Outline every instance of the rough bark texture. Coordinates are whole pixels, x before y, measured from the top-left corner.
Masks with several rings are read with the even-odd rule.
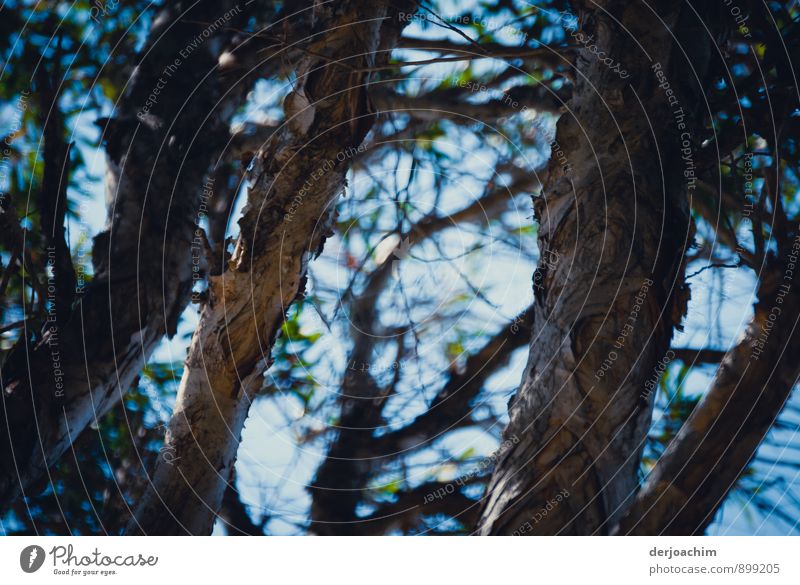
[[[157,465],[151,485],[128,528],[128,533],[165,534],[209,534],[231,474],[247,411],[263,383],[263,374],[271,362],[270,351],[290,304],[303,292],[307,262],[320,251],[330,232],[335,200],[344,188],[345,175],[374,118],[367,96],[368,69],[386,61],[403,27],[397,12],[411,12],[414,8],[375,1],[351,0],[320,5],[314,7],[313,27],[304,45],[305,55],[297,65],[297,79],[284,104],[286,124],[257,156],[247,205],[239,222],[241,233],[227,271],[210,279],[208,300],[192,340],[172,418],[166,436],[163,456]]]
[[[760,285],[754,317],[740,343],[728,351],[719,368],[709,391],[695,408],[652,471],[619,528],[620,534],[655,535],[665,534],[680,535],[703,534],[727,494],[747,466],[786,402],[800,375],[800,326],[800,277],[795,277],[795,263],[800,250],[800,236],[789,245],[780,246],[778,258],[770,258]]]
[[[164,333],[174,334],[179,317],[187,305],[192,284],[191,246],[204,178],[227,144],[228,122],[250,88],[215,67],[219,56],[231,41],[228,27],[236,27],[245,11],[231,13],[227,21],[197,42],[204,29],[237,5],[234,1],[201,2],[171,2],[156,17],[138,65],[111,119],[101,121],[108,162],[107,184],[108,218],[106,230],[95,237],[93,251],[94,279],[73,306],[57,304],[56,320],[47,324],[44,341],[35,343],[24,337],[3,364],[1,418],[8,429],[0,437],[0,500],[3,506],[18,495],[37,491],[43,485],[37,482],[87,425],[109,410],[128,389]],[[182,62],[168,76],[164,69],[178,59]],[[152,96],[155,100],[142,118],[137,117]],[[69,298],[75,291],[59,290],[58,298]],[[180,56],[189,47],[193,47],[187,58]]]
[[[637,489],[640,454],[651,418],[652,402],[642,391],[683,315],[687,294],[683,280],[683,254],[692,239],[676,120],[651,66],[658,62],[677,93],[675,42],[669,30],[676,23],[680,6],[665,2],[646,4],[610,1],[581,4],[581,26],[587,47],[593,45],[628,71],[624,79],[589,48],[579,50],[574,97],[559,121],[543,197],[534,202],[540,225],[539,245],[544,261],[533,278],[536,297],[531,353],[519,391],[511,401],[505,439],[514,442],[498,461],[486,495],[479,532],[483,534],[576,534],[609,533]]]

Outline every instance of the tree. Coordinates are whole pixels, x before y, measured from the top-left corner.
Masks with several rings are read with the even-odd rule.
[[[798,97],[792,58],[798,54],[797,8],[758,3],[491,2],[450,15],[436,3],[396,2],[201,2],[92,6],[46,14],[25,3],[7,3],[1,23],[2,99],[9,116],[2,170],[0,329],[3,437],[0,441],[0,495],[3,532],[190,534],[314,533],[319,534],[697,534],[720,527],[718,510],[758,510],[774,531],[791,530],[800,499],[786,484],[800,422],[791,395],[796,383],[798,219],[796,215]],[[94,230],[100,179],[105,172],[106,225]],[[755,302],[750,322],[728,323],[750,300]]]
[[[217,66],[218,55],[202,46],[183,62],[183,55],[201,39],[215,37],[219,52],[235,52],[240,41],[220,25],[244,22],[248,18],[231,3],[199,2],[166,5],[150,28],[148,41],[137,60],[131,52],[115,55],[121,31],[100,32],[112,57],[121,59],[130,74],[135,63],[137,74],[112,80],[105,90],[115,102],[115,117],[98,119],[108,158],[106,187],[109,203],[107,229],[93,238],[92,279],[78,298],[63,236],[67,181],[64,145],[47,148],[47,141],[66,141],[65,128],[58,128],[58,94],[37,86],[34,91],[45,101],[40,113],[45,123],[45,168],[38,211],[45,240],[56,248],[55,301],[40,329],[34,323],[9,353],[3,365],[3,416],[9,431],[3,434],[2,493],[5,501],[32,487],[89,424],[109,410],[131,386],[164,333],[174,335],[179,317],[189,302],[194,273],[189,259],[196,229],[186,218],[196,214],[203,196],[203,183],[196,179],[211,173],[225,153],[231,119],[256,77],[247,65],[237,63],[232,70]],[[40,26],[53,55],[54,71],[40,70],[41,83],[64,88],[73,72],[61,70],[65,40],[56,17],[50,15]],[[106,75],[107,60],[98,59],[84,66]],[[230,85],[243,71],[247,74],[240,84]],[[201,30],[193,22],[212,23]],[[44,311],[44,299],[39,298],[39,312]],[[87,92],[93,88],[100,78],[87,85]],[[48,108],[55,108],[55,117],[50,117]]]
[[[692,81],[677,74],[685,65],[681,40],[698,34],[697,17],[680,19],[693,8],[665,4],[626,6],[614,4],[581,7],[581,29],[590,36],[585,38],[626,63],[624,76],[589,49],[578,58],[574,93],[560,121],[541,197],[535,207],[540,225],[539,248],[558,260],[538,269],[532,348],[521,387],[510,406],[510,422],[503,437],[519,441],[503,454],[489,486],[481,526],[482,533],[514,534],[562,490],[571,495],[535,527],[544,534],[558,532],[584,534],[609,531],[623,512],[638,483],[638,465],[652,415],[652,395],[642,399],[641,389],[669,348],[674,326],[680,326],[686,303],[684,257],[693,240],[686,190],[693,180],[681,181],[688,157],[681,157],[681,136],[692,136],[697,107],[688,106]],[[702,70],[696,72],[704,85],[708,73]],[[685,139],[691,161],[692,139]]]
[[[344,186],[349,150],[357,150],[371,126],[373,116],[366,96],[370,66],[385,63],[402,27],[397,13],[406,9],[383,3],[357,1],[328,6],[314,15],[318,32],[306,38],[292,91],[284,100],[285,124],[262,149],[254,166],[252,183],[236,247],[221,275],[210,278],[208,295],[190,349],[164,447],[172,457],[162,459],[129,529],[152,533],[209,533],[231,474],[243,425],[254,396],[261,390],[272,347],[288,307],[304,289],[307,262],[323,245],[329,233],[334,200]]]

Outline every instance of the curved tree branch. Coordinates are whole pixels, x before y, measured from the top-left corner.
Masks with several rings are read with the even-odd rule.
[[[725,355],[708,392],[698,404],[648,476],[632,507],[621,521],[618,532],[622,534],[656,535],[661,534],[688,535],[704,533],[728,493],[742,474],[787,401],[800,375],[800,277],[795,277],[791,255],[797,256],[800,246],[800,235],[792,241],[786,240],[779,248],[780,258],[770,258],[760,285],[755,313],[743,339]]]
[[[144,495],[127,531],[148,534],[209,534],[219,509],[251,402],[263,385],[263,374],[271,362],[271,349],[290,305],[304,289],[308,261],[320,252],[329,233],[336,200],[344,187],[345,175],[352,161],[345,153],[356,150],[373,124],[374,115],[368,107],[366,70],[370,64],[386,62],[403,26],[397,14],[405,7],[375,0],[351,0],[314,6],[316,26],[304,45],[305,55],[299,62],[294,90],[284,99],[285,125],[257,156],[235,251],[224,273],[210,278],[208,301],[192,340],[164,448],[169,455],[157,464],[149,491]]]
[[[110,409],[126,392],[164,334],[174,335],[179,318],[189,301],[193,278],[191,248],[196,229],[195,221],[203,193],[203,178],[211,172],[227,142],[230,120],[258,76],[255,72],[237,82],[220,66],[213,46],[240,55],[229,29],[217,27],[192,55],[176,67],[175,59],[204,29],[197,23],[214,22],[227,13],[231,25],[248,16],[232,1],[169,2],[155,20],[133,76],[111,119],[100,120],[108,161],[107,183],[108,217],[106,230],[95,237],[92,255],[94,278],[70,311],[60,306],[55,328],[48,322],[46,343],[33,344],[33,340],[23,337],[3,364],[1,417],[8,429],[0,435],[0,500],[4,506],[18,495],[38,490],[40,478],[90,423]]]

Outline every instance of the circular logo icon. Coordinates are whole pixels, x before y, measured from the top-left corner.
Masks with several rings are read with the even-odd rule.
[[[23,549],[20,555],[20,565],[23,571],[27,573],[33,573],[41,568],[45,560],[45,552],[43,548],[37,545],[30,545]]]

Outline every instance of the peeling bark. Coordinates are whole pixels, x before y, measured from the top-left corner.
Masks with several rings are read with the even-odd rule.
[[[413,11],[412,7],[396,6],[380,1],[351,0],[314,7],[314,26],[298,66],[295,86],[284,102],[286,124],[258,155],[251,179],[252,185],[240,225],[240,236],[226,272],[210,278],[209,295],[191,344],[164,447],[165,456],[158,463],[150,486],[128,528],[128,533],[163,534],[209,534],[229,480],[246,415],[263,382],[263,374],[271,362],[270,352],[289,306],[304,289],[308,261],[320,252],[325,240],[330,234],[335,202],[345,185],[345,175],[374,118],[367,95],[368,69],[386,62],[403,26],[397,13]]]
[[[675,326],[680,324],[688,294],[683,279],[683,255],[693,238],[688,209],[676,120],[651,66],[659,62],[678,97],[675,42],[669,30],[678,20],[680,7],[663,1],[649,5],[609,1],[581,4],[582,33],[607,56],[624,65],[625,77],[602,62],[590,47],[579,50],[575,90],[567,111],[560,119],[542,198],[534,202],[540,225],[539,244],[543,259],[534,276],[536,299],[531,352],[520,389],[509,405],[510,421],[503,438],[515,442],[498,461],[485,497],[479,532],[483,534],[515,534],[524,526],[527,534],[576,534],[609,533],[638,487],[637,470],[652,411],[651,397],[642,394],[644,385],[668,347]],[[565,489],[569,494],[536,522],[533,516]],[[660,22],[649,6],[659,11]]]
[[[108,411],[130,387],[163,334],[174,334],[180,315],[188,304],[192,282],[191,246],[203,182],[227,143],[229,120],[246,95],[255,77],[238,81],[216,67],[220,52],[228,46],[230,33],[221,28],[204,40],[167,78],[165,71],[204,28],[200,23],[212,23],[237,4],[226,0],[221,3],[202,0],[198,2],[174,2],[164,7],[155,20],[135,71],[111,119],[100,120],[108,161],[107,184],[108,214],[107,229],[94,238],[92,257],[95,276],[68,312],[60,306],[55,330],[47,323],[44,340],[23,338],[7,358],[2,371],[2,418],[8,430],[0,435],[0,500],[4,506],[19,495],[35,492],[42,487],[41,477],[87,426]],[[147,112],[138,118],[162,78],[166,81]],[[236,14],[228,24],[237,25]]]

